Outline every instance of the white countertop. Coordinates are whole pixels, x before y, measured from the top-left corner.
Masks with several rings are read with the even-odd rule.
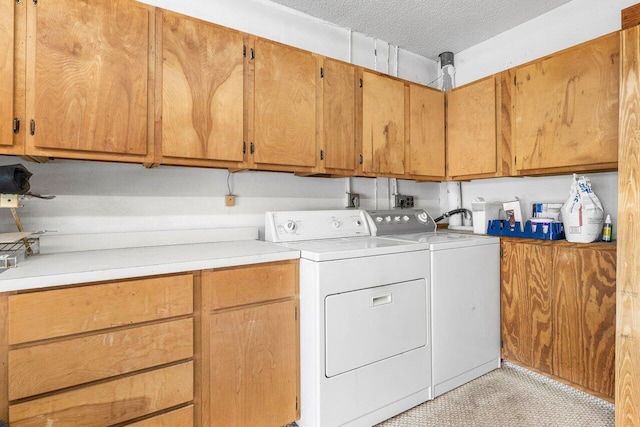
[[[41,288],[64,285],[191,271],[294,259],[299,258],[301,252],[274,244],[256,240],[236,241],[158,246],[95,250],[35,255],[19,263],[18,267],[9,269],[0,274],[0,292]]]

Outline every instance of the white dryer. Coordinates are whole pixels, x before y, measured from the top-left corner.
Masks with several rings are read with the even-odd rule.
[[[434,398],[495,369],[500,367],[500,306],[499,237],[438,231],[432,221],[421,221],[422,232],[403,233],[397,225],[405,216],[427,218],[426,211],[419,209],[368,212],[372,233],[382,238],[429,245],[429,251],[424,253],[423,262],[430,264],[431,302],[431,333],[433,341],[432,356],[432,373]]]
[[[371,426],[432,398],[429,264],[422,261],[428,257],[428,245],[371,237],[365,213],[360,210],[268,212],[266,216],[265,239],[300,251],[300,287],[301,417],[297,423],[302,427]]]

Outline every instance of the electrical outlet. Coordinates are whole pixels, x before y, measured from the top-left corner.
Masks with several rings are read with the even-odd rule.
[[[225,200],[225,206],[232,207],[230,206],[235,206],[235,200],[236,196],[234,195],[226,195]]]
[[[395,194],[394,208],[413,208],[414,206],[414,197],[412,196]]]
[[[347,208],[356,208],[356,209],[360,207],[360,197],[358,193],[347,193]]]

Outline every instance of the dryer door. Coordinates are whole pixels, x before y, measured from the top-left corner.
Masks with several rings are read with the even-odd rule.
[[[424,279],[410,281],[369,288],[327,296],[325,300],[325,345],[326,376],[330,377],[404,353],[427,345],[427,287]]]

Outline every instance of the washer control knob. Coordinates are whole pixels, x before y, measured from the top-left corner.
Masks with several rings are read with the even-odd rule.
[[[355,226],[357,227],[361,227],[362,225],[362,221],[360,219],[356,219],[358,220],[355,220]]]
[[[341,226],[341,222],[337,220],[333,220],[331,223],[331,227],[335,229],[337,229]]]
[[[394,217],[394,221],[396,222],[400,222],[401,221],[401,217],[402,216],[398,215]]]
[[[392,219],[391,216],[386,216],[385,219],[386,222],[391,222]]]
[[[292,220],[289,220],[285,223],[284,228],[287,233],[294,233],[297,229],[298,228],[296,222]]]
[[[382,223],[384,221],[383,217],[378,216],[378,217],[375,218],[375,221],[378,223]]]
[[[425,223],[427,223],[429,218],[426,212],[424,211],[423,211],[416,215],[416,216],[419,221],[424,224]]]
[[[404,215],[402,219],[404,222],[408,222],[410,219],[410,217],[406,215]]]

